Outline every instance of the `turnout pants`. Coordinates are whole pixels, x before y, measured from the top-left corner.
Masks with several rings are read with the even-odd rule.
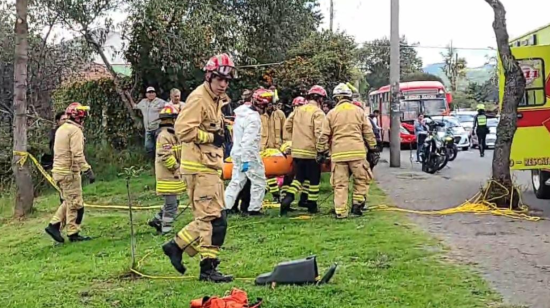
[[[192,257],[198,254],[204,259],[215,259],[219,255],[219,251],[225,240],[227,225],[226,214],[223,212],[224,206],[223,196],[224,192],[223,183],[218,174],[204,174],[184,175],[187,184],[188,194],[194,219],[177,234],[174,240],[180,248]]]
[[[60,231],[67,225],[67,235],[72,235],[79,232],[84,213],[84,206],[82,192],[81,176],[79,173],[67,174],[69,175],[63,174],[53,173],[53,178],[55,182],[61,190],[62,199],[64,200],[57,210],[50,222],[52,224],[61,223]]]
[[[343,217],[347,217],[349,209],[347,204],[350,178],[352,174],[354,178],[353,193],[352,199],[354,204],[363,204],[366,200],[366,195],[368,194],[370,182],[372,179],[372,173],[366,160],[358,160],[346,162],[331,162],[331,184],[334,190],[334,204],[336,214]]]
[[[161,223],[162,229],[162,233],[167,233],[171,232],[173,227],[173,223],[177,213],[179,203],[176,195],[164,195],[165,202],[161,210],[155,215],[155,219]]]
[[[249,169],[246,173],[241,171],[242,166],[242,162],[235,159],[234,161],[231,180],[225,192],[225,200],[226,208],[229,209],[233,208],[239,193],[242,191],[246,184],[247,180],[250,180],[251,184],[250,193],[250,203],[248,211],[260,211],[265,194],[266,183],[265,172],[265,168],[261,160],[252,162],[249,163]]]
[[[294,197],[302,190],[306,191],[308,201],[314,202],[318,202],[319,192],[319,186],[321,174],[321,166],[313,159],[304,159],[295,158],[293,161],[293,165],[296,171],[295,179],[292,182],[288,190],[288,193],[294,195]]]

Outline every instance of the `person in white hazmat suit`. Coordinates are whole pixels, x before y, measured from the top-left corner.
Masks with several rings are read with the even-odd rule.
[[[233,147],[231,151],[231,156],[233,163],[232,178],[225,191],[225,205],[227,210],[232,209],[239,194],[249,178],[251,185],[251,197],[248,211],[242,213],[254,216],[260,216],[264,214],[261,211],[262,203],[265,195],[266,183],[265,168],[260,155],[261,139],[261,121],[260,114],[265,112],[266,107],[273,101],[273,92],[263,89],[258,89],[253,93],[252,106],[243,105],[235,109],[235,121],[233,127]]]

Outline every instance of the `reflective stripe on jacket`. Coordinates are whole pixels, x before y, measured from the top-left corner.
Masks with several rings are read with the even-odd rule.
[[[214,140],[214,133],[223,134],[223,118],[221,110],[222,104],[221,99],[226,99],[226,96],[222,97],[217,97],[210,89],[208,83],[205,82],[191,93],[179,114],[175,124],[175,128],[176,136],[182,144],[181,165],[181,174],[216,173],[220,172],[223,168],[223,148],[214,146],[212,143]]]
[[[186,185],[181,178],[179,169],[180,165],[181,147],[178,142],[173,128],[169,127],[161,127],[157,135],[156,144],[155,177],[156,175],[156,192],[160,195],[171,195],[183,193],[186,189]]]
[[[317,140],[321,134],[322,126],[325,115],[323,111],[317,106],[317,102],[311,100],[308,104],[296,108],[286,121],[285,128],[286,137],[292,140],[292,157],[306,159],[315,159],[317,154],[316,147]]]
[[[331,154],[331,160],[334,162],[341,162],[365,159],[367,151],[366,144],[373,148],[377,145],[370,121],[365,116],[363,110],[354,105],[349,101],[343,100],[332,110],[327,115],[324,121],[321,135],[317,144],[317,152],[325,152],[330,150]]]

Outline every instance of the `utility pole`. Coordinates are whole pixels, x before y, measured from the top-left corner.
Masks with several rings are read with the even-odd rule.
[[[390,167],[399,168],[401,164],[400,147],[401,142],[400,137],[401,117],[399,96],[400,70],[400,48],[399,25],[399,0],[391,0],[391,35],[390,42],[391,46],[390,69],[391,97],[390,107],[391,111],[390,142]]]
[[[333,0],[330,0],[330,32],[333,33],[333,27],[334,11],[334,5]]]

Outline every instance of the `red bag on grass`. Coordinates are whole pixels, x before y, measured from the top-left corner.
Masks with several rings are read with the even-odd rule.
[[[247,292],[234,288],[229,296],[221,298],[215,296],[213,297],[206,297],[198,299],[191,301],[190,307],[193,308],[256,308],[260,307],[262,303],[262,299],[256,299],[259,301],[253,304],[249,304],[248,301]]]

